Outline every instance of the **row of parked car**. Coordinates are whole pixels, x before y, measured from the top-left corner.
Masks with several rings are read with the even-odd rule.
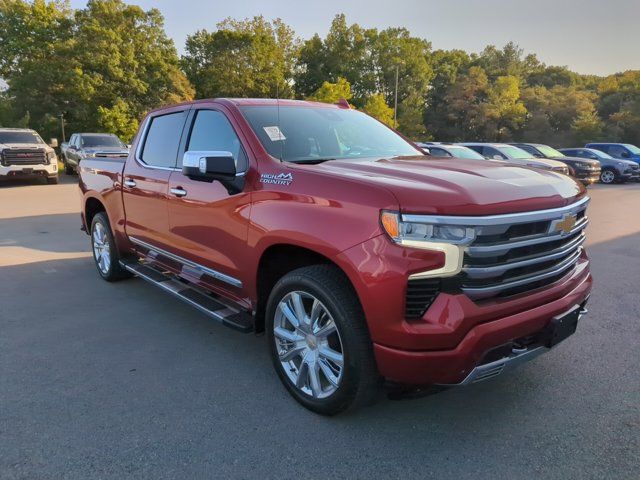
[[[417,144],[433,156],[498,161],[521,166],[535,167],[571,175],[586,185],[600,181],[606,184],[640,181],[640,148],[630,144],[614,143],[591,143],[583,147],[562,149],[558,150],[547,145],[534,143],[466,143],[422,142]]]

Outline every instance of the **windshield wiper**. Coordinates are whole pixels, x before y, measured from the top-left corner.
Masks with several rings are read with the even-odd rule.
[[[328,161],[337,160],[337,158],[315,158],[311,159],[289,160],[286,161],[297,164],[319,164]]]

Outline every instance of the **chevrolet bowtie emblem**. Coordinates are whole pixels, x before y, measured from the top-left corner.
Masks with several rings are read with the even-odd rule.
[[[565,214],[561,221],[558,221],[555,225],[555,231],[559,232],[562,234],[568,234],[572,231],[576,224],[577,218],[575,214]]]

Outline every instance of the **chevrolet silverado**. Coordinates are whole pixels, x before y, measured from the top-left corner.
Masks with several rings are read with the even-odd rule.
[[[369,403],[383,381],[400,386],[466,385],[492,378],[518,364],[542,354],[574,333],[593,285],[584,248],[588,198],[584,187],[562,173],[493,162],[442,159],[426,156],[404,137],[367,115],[342,103],[335,105],[292,100],[218,99],[192,102],[152,111],[142,123],[127,159],[84,159],[79,165],[83,229],[89,234],[97,272],[108,282],[136,275],[232,328],[245,332],[264,332],[275,371],[290,394],[306,408],[328,415]]]

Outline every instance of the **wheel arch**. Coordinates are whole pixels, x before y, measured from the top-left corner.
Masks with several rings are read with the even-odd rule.
[[[360,301],[355,288],[344,268],[326,255],[312,249],[291,243],[274,243],[263,251],[259,260],[255,278],[257,300],[255,322],[256,332],[264,331],[266,305],[271,292],[278,280],[288,273],[299,268],[315,265],[327,265],[334,266],[344,275],[352,289],[355,296]]]
[[[91,196],[86,198],[84,206],[83,214],[84,218],[86,231],[90,232],[92,222],[95,215],[101,212],[107,212],[104,203],[96,197]],[[108,219],[108,212],[107,217]]]

